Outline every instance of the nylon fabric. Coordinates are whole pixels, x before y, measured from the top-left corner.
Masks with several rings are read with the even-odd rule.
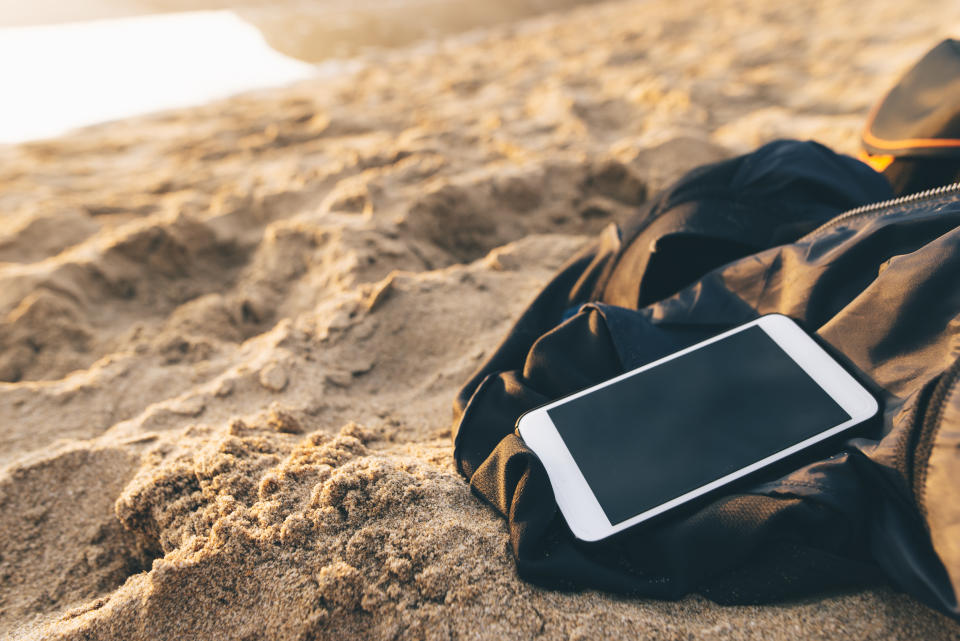
[[[500,346],[462,388],[455,402],[454,451],[457,464],[474,491],[506,517],[519,575],[540,585],[565,589],[596,588],[657,598],[675,598],[696,591],[720,603],[759,603],[885,580],[957,618],[955,590],[960,583],[959,508],[960,384],[934,392],[960,356],[960,201],[949,197],[880,210],[804,236],[844,210],[893,196],[889,182],[864,164],[811,142],[777,141],[749,154],[692,171],[619,228],[611,227],[563,267],[526,310]],[[758,316],[775,312],[790,316],[809,331],[880,399],[882,414],[841,445],[771,471],[732,492],[595,544],[575,540],[557,509],[545,470],[514,432],[516,419],[525,411],[654,360]]]

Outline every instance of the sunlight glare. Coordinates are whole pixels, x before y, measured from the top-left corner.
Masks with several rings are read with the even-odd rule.
[[[229,11],[204,11],[40,26],[0,28],[0,144],[54,136],[76,127],[150,112],[197,104],[256,88],[288,84],[315,75],[315,66],[289,58],[269,48],[258,30]]]

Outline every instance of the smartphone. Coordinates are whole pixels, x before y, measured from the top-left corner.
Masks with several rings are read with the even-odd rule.
[[[784,315],[769,314],[636,369],[523,414],[517,422],[517,432],[545,466],[558,505],[574,536],[585,541],[597,541],[674,509],[853,428],[878,413],[878,403],[870,393],[797,324]]]

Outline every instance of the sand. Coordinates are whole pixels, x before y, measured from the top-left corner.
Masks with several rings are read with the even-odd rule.
[[[653,192],[688,168],[746,150],[778,136],[811,137],[852,152],[866,111],[907,65],[960,24],[960,6],[953,0],[864,2],[653,0],[592,6],[363,60],[351,75],[80,131],[61,139],[0,150],[0,637],[20,639],[764,639],[957,639],[960,626],[887,586],[762,607],[721,607],[697,596],[674,602],[544,591],[517,579],[501,518],[472,495],[451,465],[451,398],[553,271],[603,225],[625,218]]]

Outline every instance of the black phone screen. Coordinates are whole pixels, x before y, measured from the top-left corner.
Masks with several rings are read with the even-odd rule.
[[[546,411],[613,526],[843,423],[852,418],[758,326],[753,326]]]

